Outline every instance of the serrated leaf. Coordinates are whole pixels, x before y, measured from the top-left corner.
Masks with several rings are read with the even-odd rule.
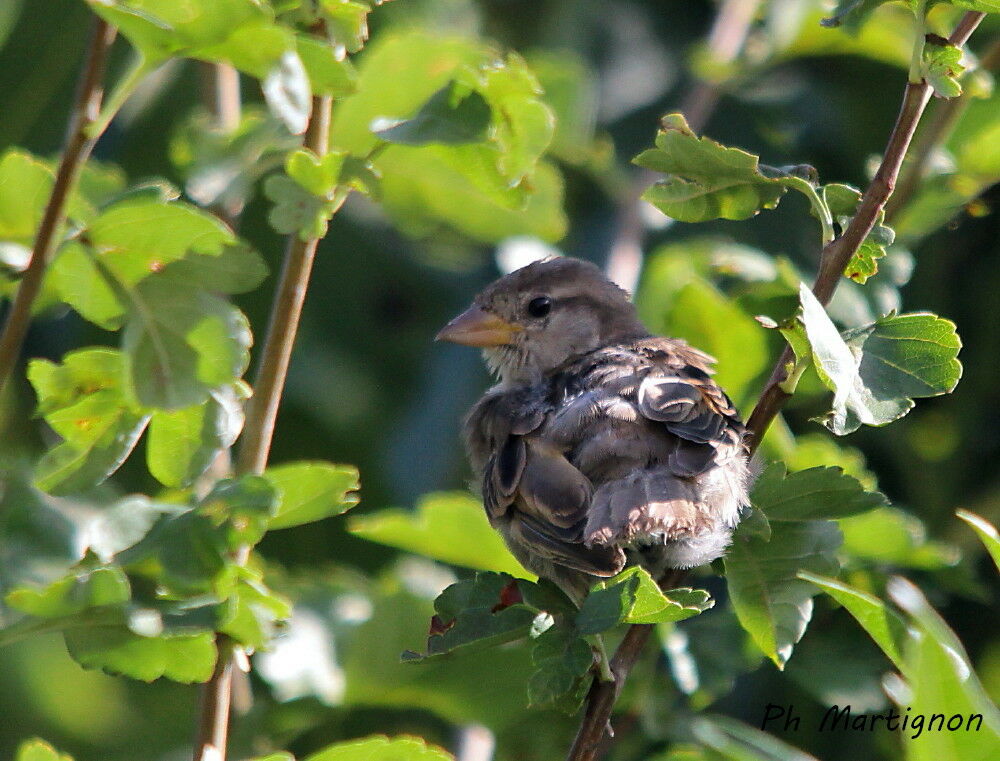
[[[841,336],[812,292],[803,283],[799,288],[803,324],[812,349],[814,364],[823,383],[834,392],[833,408],[821,422],[838,435],[846,435],[862,425],[884,425],[906,414],[915,405],[911,398],[941,395],[953,390],[961,375],[961,363],[956,359],[961,345],[953,323],[929,313],[914,313],[884,317],[871,324],[847,331]]]
[[[906,626],[902,619],[880,599],[859,589],[853,587],[839,580],[802,571],[798,577],[816,585],[847,609],[898,669],[905,669],[902,654],[902,650],[906,637]]]
[[[658,182],[645,191],[643,198],[674,219],[686,222],[700,222],[719,218],[733,220],[747,219],[762,210],[774,208],[788,187],[806,191],[814,184],[800,175],[798,166],[792,171],[781,170],[761,165],[757,156],[737,148],[726,147],[708,138],[695,135],[681,114],[669,114],[661,119],[661,128],[656,137],[656,148],[645,151],[634,159],[635,164],[669,175],[666,179]]]
[[[420,738],[408,737],[390,738],[383,736],[374,737],[337,743],[306,757],[303,761],[454,761],[449,754],[439,748],[427,744]]]
[[[268,529],[287,528],[342,514],[357,504],[360,498],[356,492],[360,487],[357,468],[349,465],[337,465],[320,461],[290,463],[271,467],[266,470],[264,476],[280,495],[275,514],[269,520]]]
[[[518,586],[519,582],[505,574],[479,572],[473,578],[450,585],[439,595],[434,604],[436,614],[427,643],[427,654],[422,656],[415,653],[403,654],[406,660],[418,660],[446,654],[458,649],[470,652],[522,638],[530,633],[539,611],[521,602],[521,595]]]
[[[245,474],[234,478],[225,478],[218,481],[199,504],[198,513],[212,517],[213,521],[223,529],[229,552],[237,554],[245,547],[252,547],[259,543],[268,529],[268,523],[278,508],[279,492],[264,476]]]
[[[794,646],[803,635],[812,615],[814,587],[798,578],[797,574],[803,570],[818,574],[830,575],[838,569],[835,552],[841,541],[841,534],[834,523],[827,521],[808,521],[804,522],[777,522],[773,524],[771,538],[767,541],[758,536],[746,536],[738,529],[725,560],[726,577],[734,608],[741,624],[764,654],[781,669],[791,655]]]
[[[412,146],[431,144],[456,144],[480,142],[485,139],[491,118],[490,106],[480,93],[463,86],[453,80],[430,97],[412,117],[404,120],[384,120],[373,126],[372,132],[386,142]]]
[[[392,145],[373,161],[382,175],[382,205],[409,234],[424,236],[443,223],[481,240],[497,241],[512,235],[529,234],[555,241],[565,233],[565,218],[561,204],[562,180],[552,166],[541,160],[541,153],[550,141],[554,127],[551,112],[541,101],[538,83],[517,56],[502,57],[490,47],[465,39],[413,31],[382,38],[368,46],[359,68],[359,91],[338,103],[331,136],[337,147],[357,156],[367,155],[380,141],[369,129],[380,118],[398,119],[417,112],[430,97],[453,80],[480,94],[491,107],[490,126],[486,141],[448,145],[432,144],[418,146]]]
[[[92,607],[119,605],[128,601],[130,597],[130,586],[124,573],[116,567],[103,567],[70,574],[42,588],[18,587],[5,594],[4,601],[7,605],[23,613],[42,618],[53,618],[72,615]]]
[[[751,503],[766,515],[769,521],[795,521],[842,518],[889,504],[885,496],[878,492],[866,490],[857,479],[844,473],[840,467],[814,467],[788,474],[783,463],[772,463],[756,481],[751,492]]]
[[[243,581],[239,583],[233,593],[225,603],[218,630],[228,635],[243,645],[255,649],[260,649],[272,640],[279,624],[290,616],[292,607],[291,602],[282,596],[275,593],[262,584]]]
[[[13,761],[74,761],[70,755],[57,752],[53,747],[43,740],[37,738],[22,742],[19,746]]]
[[[594,662],[594,654],[590,644],[574,632],[563,627],[553,627],[538,637],[532,652],[532,661],[536,668],[527,685],[529,705],[542,707],[551,706],[571,715],[577,711],[592,680],[591,669]]]
[[[282,175],[273,175],[264,182],[264,194],[275,203],[268,215],[268,221],[274,230],[285,235],[296,235],[302,240],[325,237],[329,220],[339,207],[340,203],[320,197],[308,191],[290,177]]]
[[[205,682],[210,678],[214,669],[217,653],[212,633],[206,633],[168,637],[142,637],[124,626],[92,626],[66,630],[64,634],[67,648],[72,658],[85,668],[102,670],[112,674],[119,674],[150,682],[163,676],[181,683]]]
[[[353,534],[372,541],[413,552],[444,562],[474,569],[507,573],[520,578],[535,579],[534,575],[525,570],[510,553],[497,533],[489,524],[480,501],[465,493],[443,493],[427,494],[420,499],[413,510],[389,509],[352,517],[348,523],[348,530]]]
[[[880,209],[871,230],[854,253],[845,268],[844,273],[846,277],[863,284],[878,271],[877,260],[886,257],[886,249],[895,241],[895,231],[884,224],[885,211]],[[849,185],[837,183],[831,183],[820,188],[820,195],[827,204],[833,217],[842,231],[846,230],[854,216],[862,197],[861,191]]]
[[[41,219],[53,182],[52,172],[42,161],[22,150],[12,149],[5,152],[0,159],[0,240],[15,242],[29,246],[33,243],[37,226]]]
[[[304,189],[321,198],[330,199],[339,181],[346,154],[342,152],[332,151],[320,157],[308,149],[299,149],[290,153],[285,163],[286,173]]]
[[[93,250],[97,258],[123,287],[129,288],[173,262],[184,258],[189,252],[211,256],[219,256],[225,247],[237,243],[234,234],[215,217],[192,206],[180,202],[164,203],[152,200],[127,200],[118,202],[101,213],[87,230],[86,242]]]
[[[123,358],[120,352],[109,349],[86,349],[68,353],[60,366],[42,359],[29,363],[28,376],[39,399],[39,413],[64,441],[45,454],[35,467],[35,482],[38,488],[53,494],[64,494],[81,491],[100,483],[116,470],[131,452],[149,419],[129,402],[122,387]]]
[[[171,410],[180,409],[204,402],[212,390],[238,380],[248,364],[251,336],[247,319],[240,311],[226,301],[195,286],[184,287],[179,283],[148,278],[129,292],[130,312],[122,337],[122,345],[127,357],[127,369],[131,394],[143,406]]]
[[[178,488],[187,486],[204,473],[221,450],[231,447],[242,429],[244,418],[242,404],[231,385],[210,391],[210,398],[204,403],[173,411],[159,410],[152,415],[147,443],[146,458],[150,473],[165,486]]]
[[[987,520],[969,511],[960,509],[956,512],[957,516],[968,524],[976,533],[989,553],[998,569],[1000,571],[1000,535],[995,527]]]
[[[371,9],[368,5],[350,0],[321,0],[320,7],[327,23],[327,29],[334,46],[335,55],[340,58],[344,58],[347,53],[355,53],[361,50],[368,38],[367,16]]]
[[[576,629],[583,634],[596,634],[607,630],[621,623],[646,624],[679,621],[696,615],[713,606],[714,602],[705,591],[683,588],[663,592],[645,569],[634,565],[614,577],[596,583],[582,605],[576,617]]]
[[[960,48],[950,44],[947,40],[936,35],[928,35],[923,47],[921,71],[926,82],[931,85],[936,95],[943,98],[951,98],[959,96],[962,92],[962,87],[958,78],[966,69],[960,62],[963,53]]]
[[[189,510],[178,514],[168,514],[160,517],[140,541],[117,555],[116,560],[130,573],[151,579],[164,588],[178,595],[216,594],[223,596],[234,580],[235,562],[229,553],[225,527],[217,525],[206,516]]]

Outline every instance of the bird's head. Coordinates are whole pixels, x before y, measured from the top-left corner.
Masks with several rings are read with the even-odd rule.
[[[482,348],[488,365],[505,382],[532,381],[557,368],[571,358],[620,341],[649,335],[626,292],[610,281],[593,264],[572,258],[555,258],[531,264],[497,280],[476,296],[471,307],[451,321],[438,334],[436,339]]]

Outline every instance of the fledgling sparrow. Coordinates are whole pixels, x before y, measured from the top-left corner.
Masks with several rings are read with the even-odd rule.
[[[642,324],[627,294],[591,264],[567,257],[536,262],[497,280],[476,296],[471,307],[442,328],[436,339],[482,348],[487,363],[500,379],[471,409],[465,423],[466,448],[474,471],[481,480],[486,513],[517,559],[529,570],[558,584],[579,604],[598,577],[611,577],[628,565],[640,563],[657,579],[669,568],[691,568],[722,556],[748,499],[748,461],[743,426],[731,401],[710,377],[712,358],[679,340],[653,336]]]

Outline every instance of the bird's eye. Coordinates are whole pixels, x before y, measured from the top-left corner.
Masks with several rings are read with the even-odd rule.
[[[543,296],[532,299],[527,305],[527,311],[530,316],[534,318],[542,318],[550,313],[552,305],[552,301],[549,297]]]

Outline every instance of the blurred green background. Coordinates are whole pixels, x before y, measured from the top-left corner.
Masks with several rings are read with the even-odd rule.
[[[458,443],[459,420],[490,381],[474,351],[432,343],[436,330],[499,272],[498,263],[543,241],[497,234],[487,243],[447,224],[407,223],[405,208],[392,221],[366,201],[352,198],[320,247],[271,460],[319,458],[358,465],[364,486],[356,515],[389,507],[412,507],[427,492],[465,489],[469,475]],[[351,536],[343,519],[272,533],[261,547],[281,588],[303,601],[284,643],[251,676],[234,725],[235,755],[284,746],[299,754],[336,740],[373,732],[418,734],[453,750],[491,731],[502,759],[557,759],[575,725],[573,718],[524,708],[528,652],[517,647],[426,667],[398,665],[401,650],[422,648],[433,595],[461,570],[433,564]],[[845,289],[833,311],[843,324],[861,323],[898,298],[905,310],[929,310],[955,321],[963,341],[964,379],[951,396],[923,401],[889,431],[866,428],[839,443],[858,448],[891,501],[923,523],[906,523],[902,533],[937,559],[919,562],[901,552],[895,562],[925,589],[964,642],[994,700],[1000,697],[1000,626],[995,578],[968,528],[953,518],[959,506],[1000,521],[1000,217],[1000,191],[995,187],[929,235],[914,221],[876,287]],[[373,43],[357,58],[362,71],[382,38],[416,29],[437,35],[485,37],[526,56],[561,119],[553,151],[565,212],[536,225],[509,224],[510,234],[533,233],[566,254],[604,264],[620,230],[632,175],[628,160],[652,143],[659,115],[678,107],[711,69],[701,52],[717,6],[697,0],[398,0],[371,15]],[[751,32],[745,76],[724,88],[703,132],[761,155],[772,165],[811,162],[824,180],[866,185],[871,156],[880,154],[899,101],[909,51],[895,9],[887,8],[866,38],[819,28],[822,5],[808,0],[765,2]],[[677,659],[657,653],[630,687],[615,759],[647,758],[675,736],[691,709],[706,706],[758,726],[766,703],[792,704],[806,717],[803,730],[779,736],[825,760],[898,757],[895,740],[885,732],[831,737],[811,732],[825,705],[846,700],[862,711],[886,705],[877,681],[888,665],[847,616],[821,601],[813,625],[783,674],[751,653],[729,610],[721,609],[678,628],[663,650],[686,648],[699,656],[699,685],[686,697]],[[755,262],[773,279],[775,256],[809,274],[817,253],[815,224],[799,198],[787,198],[778,209],[743,223],[657,225],[646,230],[640,300],[652,328],[686,336],[719,356],[745,412],[777,352],[777,343],[743,327],[754,313],[784,316],[790,307],[780,288],[771,299],[741,291]],[[54,635],[0,650],[0,758],[9,758],[19,740],[38,733],[81,761],[186,758],[199,689],[162,681],[149,685],[80,670]],[[59,151],[91,13],[80,0],[2,0],[0,15],[0,151],[16,145],[48,157]],[[161,176],[183,188],[186,177],[172,160],[171,146],[201,102],[199,63],[171,65],[137,95],[97,146],[95,158],[120,164],[132,181]],[[45,442],[23,374],[0,401],[4,462],[36,458]],[[32,327],[25,355],[57,359],[70,348],[112,340],[68,310],[51,309]],[[816,383],[788,409],[787,420],[820,462],[860,462],[859,455],[826,447],[827,433],[808,418],[823,411],[824,397]],[[284,242],[266,224],[267,204],[257,187],[239,221],[239,234],[255,244],[276,271]],[[741,313],[686,312],[679,291],[693,276],[743,300]],[[261,339],[275,279],[238,300]],[[123,493],[157,489],[138,457],[115,476],[113,488]],[[972,48],[983,49],[1000,33],[995,17],[977,31]],[[885,524],[856,525],[856,546],[880,539]],[[981,111],[998,113],[996,96],[969,110],[970,125]],[[244,102],[261,102],[256,82],[244,79]],[[121,71],[128,47],[119,41],[111,71]],[[700,581],[721,597],[725,587],[706,577]]]

